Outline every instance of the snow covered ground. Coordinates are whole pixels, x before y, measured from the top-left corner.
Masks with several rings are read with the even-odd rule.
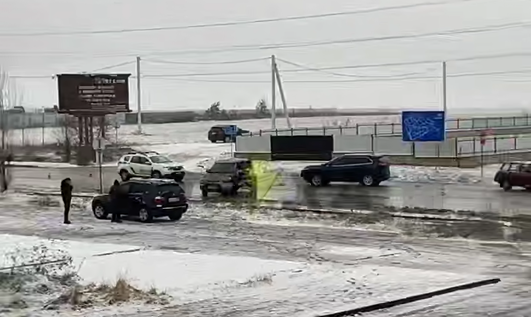
[[[481,278],[480,274],[445,273],[420,269],[411,269],[360,264],[354,268],[331,264],[316,265],[298,262],[266,260],[248,257],[194,254],[155,250],[144,250],[132,246],[53,240],[22,236],[0,235],[3,242],[0,248],[0,253],[5,254],[14,250],[30,250],[37,246],[43,246],[69,254],[83,283],[111,283],[120,277],[125,278],[135,287],[142,289],[155,288],[172,296],[172,301],[164,308],[158,309],[171,311],[180,316],[225,316],[232,312],[231,316],[276,316],[287,315],[304,317],[315,314],[363,306],[474,281]],[[41,307],[28,307],[25,312],[35,316],[107,316],[151,311],[153,307],[140,308],[137,304],[129,305],[123,304],[117,307],[109,307],[105,313],[99,308],[79,309],[75,312],[64,307],[59,313],[43,311]],[[372,250],[368,248],[331,248],[329,252],[341,253],[360,258],[383,255],[382,250]]]

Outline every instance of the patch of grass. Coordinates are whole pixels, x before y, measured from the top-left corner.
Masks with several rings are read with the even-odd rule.
[[[257,275],[244,282],[239,284],[240,286],[245,287],[255,287],[262,284],[266,284],[271,285],[273,282],[273,278],[271,274],[265,274],[263,275]]]

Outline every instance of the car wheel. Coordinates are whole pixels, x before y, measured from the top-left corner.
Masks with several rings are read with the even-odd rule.
[[[312,186],[319,187],[323,185],[322,179],[320,175],[314,175],[311,180],[310,183]]]
[[[122,180],[122,181],[126,181],[130,179],[130,175],[126,170],[122,170],[121,172],[120,170],[120,176]]]
[[[158,179],[162,178],[162,176],[160,172],[158,171],[154,171],[152,174],[152,178],[154,178]]]
[[[179,212],[176,212],[172,213],[168,215],[169,219],[173,221],[177,221],[181,219],[183,215],[183,213]]]
[[[148,223],[152,221],[153,219],[153,217],[149,211],[145,208],[141,208],[139,212],[139,217],[140,221],[144,223]]]
[[[97,203],[93,205],[93,213],[95,217],[95,218],[99,219],[104,220],[108,218],[108,213],[105,209],[102,203]]]
[[[506,191],[508,191],[512,189],[512,185],[508,182],[510,181],[505,180],[507,181],[504,181],[503,185],[503,189]]]
[[[364,186],[373,186],[374,184],[374,180],[372,176],[370,175],[365,175],[362,180],[361,184]]]
[[[373,185],[371,186],[376,187],[377,187],[381,184],[380,183],[379,181],[374,181]]]
[[[211,140],[212,143],[217,143],[217,140]]]
[[[208,190],[204,189],[201,190],[202,196],[203,197],[208,197]]]
[[[228,143],[231,142],[231,137],[227,136],[226,136],[224,140],[224,143]]]
[[[184,174],[180,174],[182,175],[175,176],[173,179],[177,182],[182,182],[184,178]]]

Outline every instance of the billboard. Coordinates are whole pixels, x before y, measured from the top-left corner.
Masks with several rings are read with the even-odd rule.
[[[58,107],[59,112],[73,114],[77,113],[96,114],[106,114],[122,112],[130,112],[129,105],[129,85],[128,80],[131,74],[62,74],[57,75],[58,81]]]
[[[404,142],[440,142],[446,140],[445,111],[402,111],[402,138]]]

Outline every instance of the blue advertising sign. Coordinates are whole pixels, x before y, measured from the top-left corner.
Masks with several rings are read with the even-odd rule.
[[[235,125],[232,125],[225,127],[224,130],[225,135],[236,136],[238,131],[238,127]]]
[[[402,139],[406,142],[440,142],[446,139],[445,111],[402,111]]]

